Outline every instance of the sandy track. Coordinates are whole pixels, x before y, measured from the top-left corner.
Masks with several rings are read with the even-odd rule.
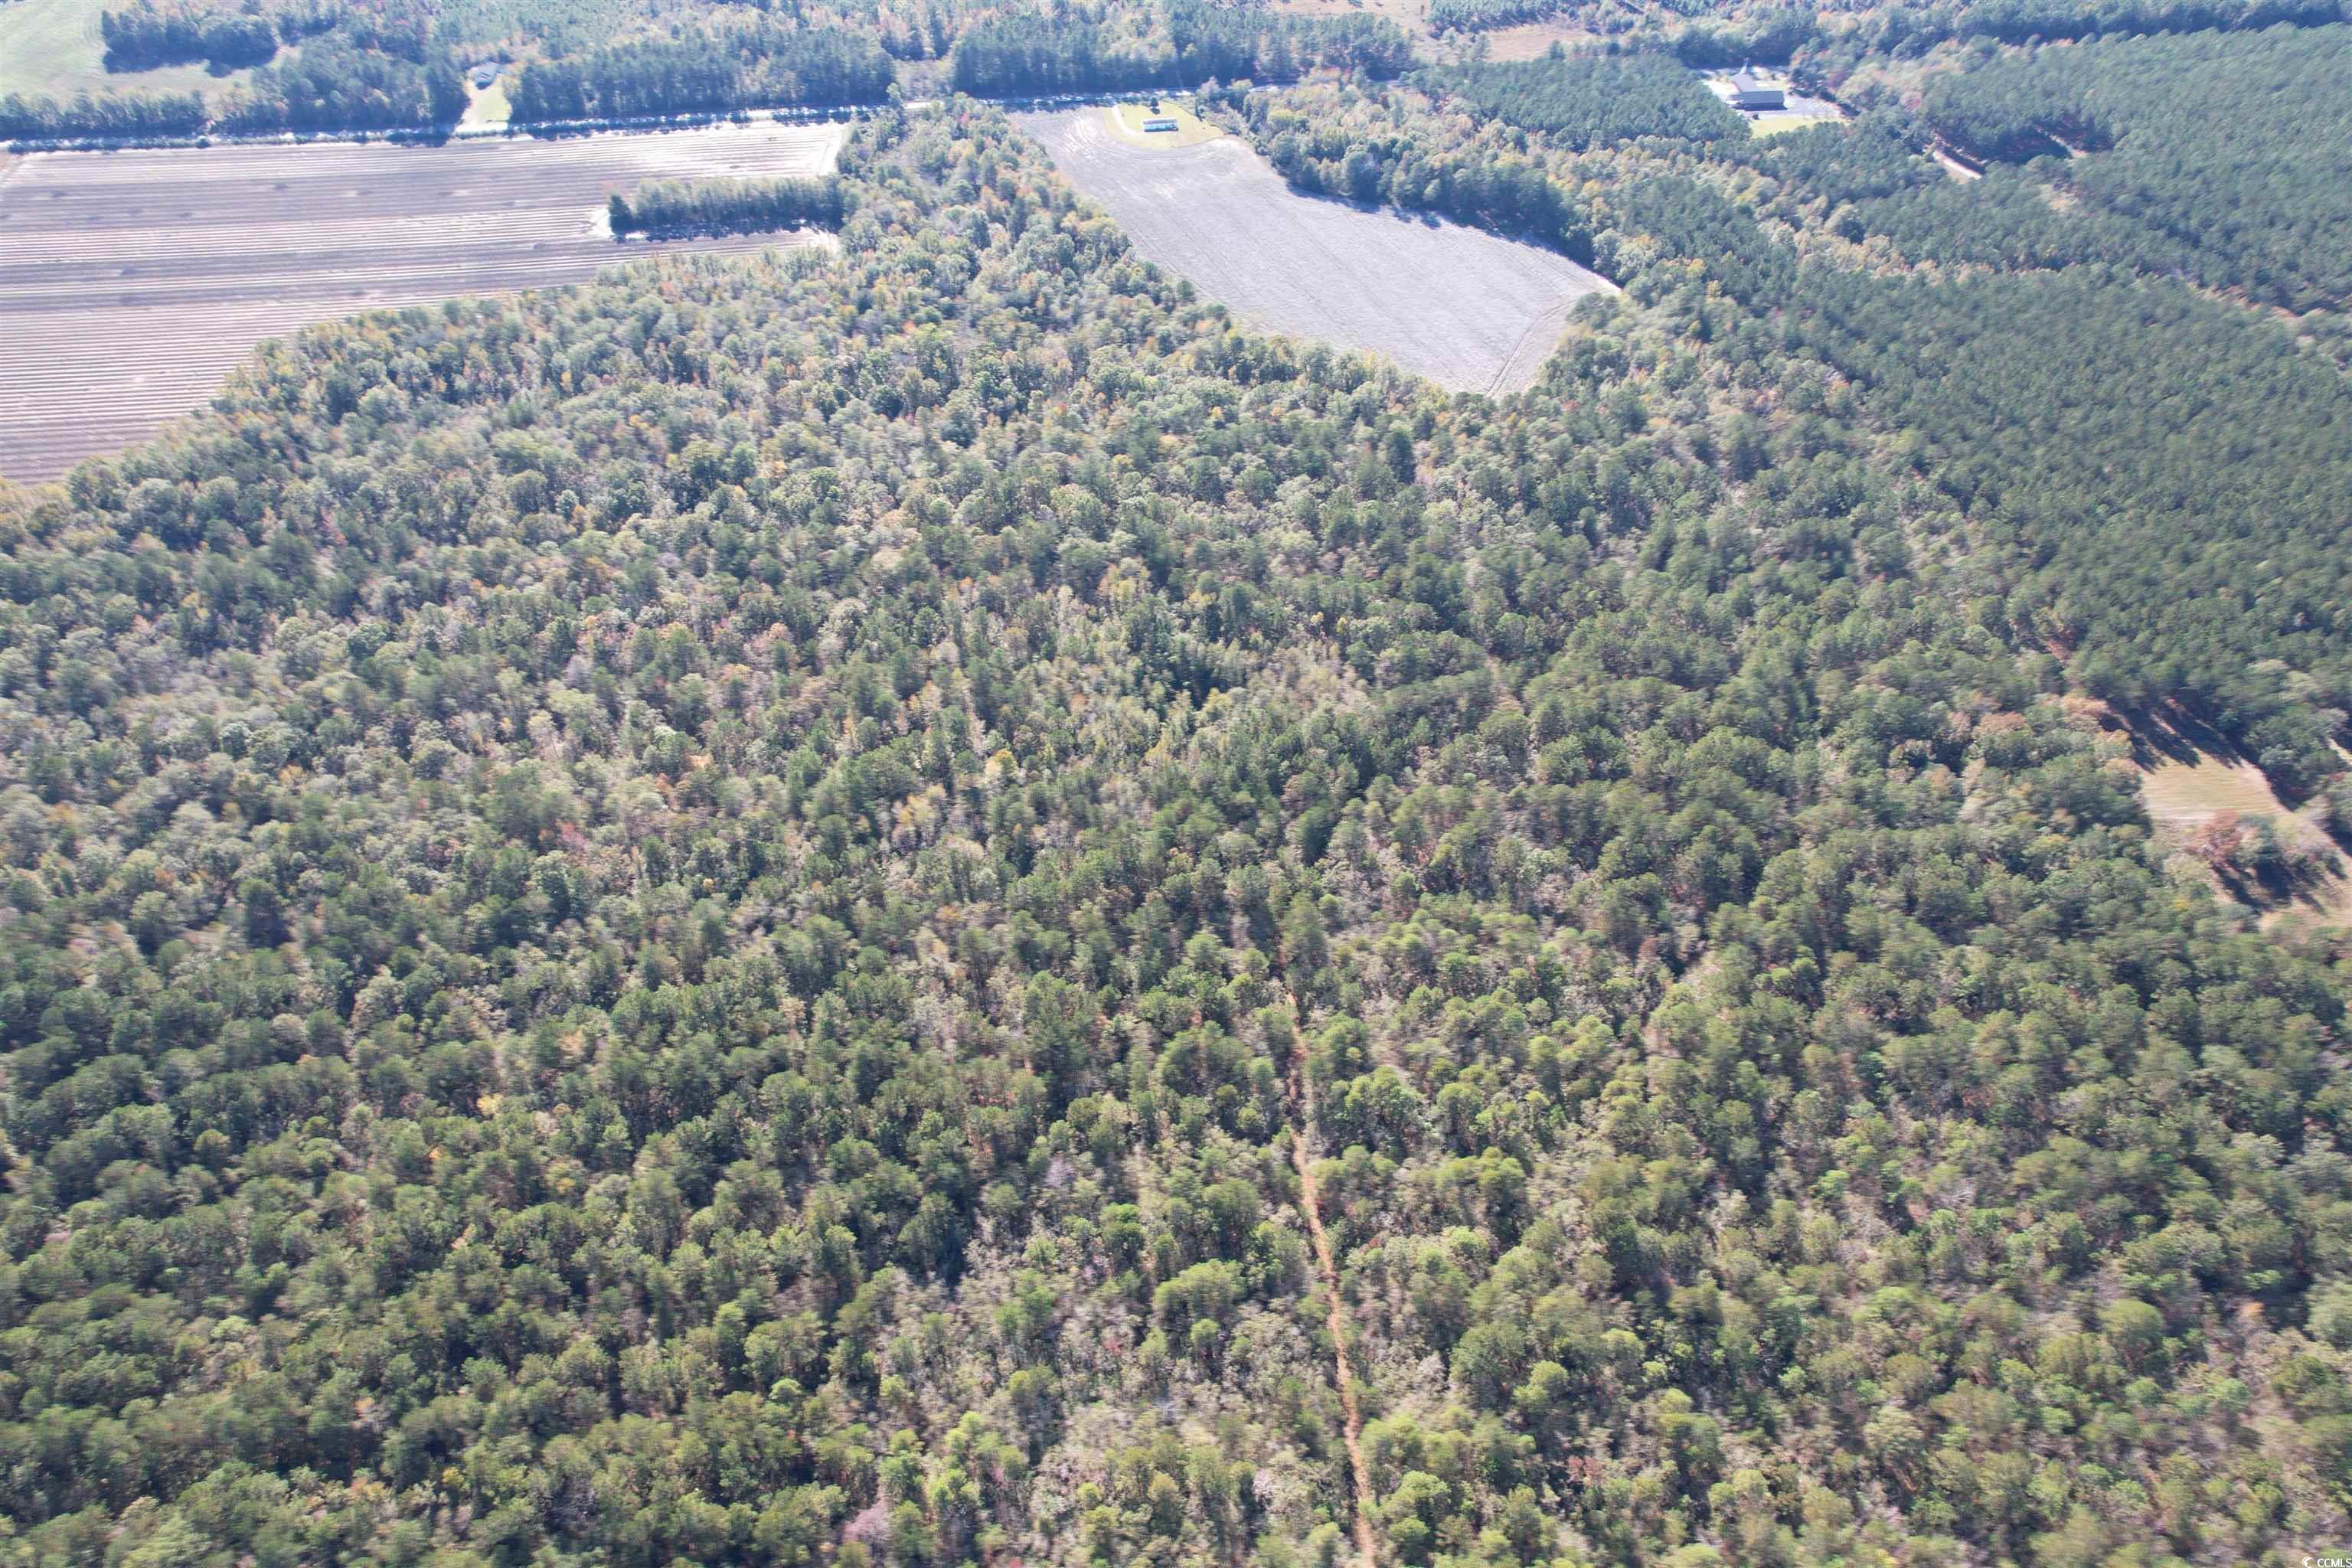
[[[1334,1386],[1342,1406],[1342,1434],[1352,1492],[1351,1525],[1360,1568],[1380,1568],[1380,1547],[1372,1518],[1378,1497],[1362,1442],[1363,1418],[1349,1349],[1352,1335],[1336,1250],[1321,1217],[1321,1194],[1310,1141],[1318,1116],[1312,1084],[1304,1072],[1305,1044],[1304,1017],[1294,992],[1285,991],[1293,1029],[1293,1049],[1286,1078],[1293,1115],[1289,1129],[1294,1168],[1300,1183],[1299,1206],[1307,1229],[1326,1299],[1326,1330],[1332,1342]]]
[[[1256,328],[1377,353],[1454,391],[1511,392],[1530,386],[1559,333],[1542,329],[1580,296],[1615,286],[1556,252],[1437,219],[1301,195],[1244,143],[1231,136],[1189,148],[1137,146],[1111,133],[1096,108],[1014,117],[1046,145],[1064,175],[1120,223],[1143,256],[1175,273]]]
[[[467,296],[585,281],[608,266],[666,249],[740,254],[814,238],[789,236],[615,245],[604,226],[604,198],[649,177],[814,174],[831,169],[843,135],[839,126],[761,124],[546,141],[479,139],[433,146],[334,143],[26,155],[0,182],[0,474],[24,481],[60,477],[75,461],[146,437],[209,400],[231,368],[262,342],[325,319]]]

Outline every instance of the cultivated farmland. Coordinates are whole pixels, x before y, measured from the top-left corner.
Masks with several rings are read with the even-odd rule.
[[[341,143],[27,155],[0,171],[0,473],[22,481],[58,477],[77,460],[144,437],[208,400],[230,368],[262,341],[325,319],[457,297],[586,280],[603,268],[660,249],[746,252],[815,236],[758,236],[616,245],[604,223],[604,197],[649,178],[811,174],[830,170],[840,142],[839,127],[763,124],[552,141],[473,139],[433,146]]]
[[[1557,252],[1421,216],[1366,208],[1298,194],[1237,137],[1223,137],[1192,147],[1140,146],[1107,127],[1100,108],[1015,117],[1047,146],[1064,174],[1120,223],[1140,252],[1258,329],[1318,339],[1380,354],[1452,390],[1500,393],[1531,385],[1577,298],[1614,286]]]

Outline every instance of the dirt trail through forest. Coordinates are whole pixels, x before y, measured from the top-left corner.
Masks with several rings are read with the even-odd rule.
[[[1307,1135],[1316,1117],[1313,1098],[1300,1066],[1306,1047],[1296,996],[1286,994],[1293,1020],[1294,1047],[1289,1071],[1289,1089],[1297,1112],[1291,1130],[1294,1163],[1301,1183],[1300,1203],[1328,1299],[1327,1327],[1333,1343],[1335,1382],[1343,1410],[1343,1434],[1355,1494],[1354,1533],[1360,1568],[1378,1568],[1379,1554],[1371,1520],[1373,1488],[1361,1441],[1362,1420],[1348,1352],[1349,1326],[1333,1249],[1319,1214],[1319,1186]]]

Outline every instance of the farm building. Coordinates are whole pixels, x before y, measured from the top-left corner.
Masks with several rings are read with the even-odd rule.
[[[1145,132],[1174,132],[1180,129],[1176,120],[1165,117],[1147,118],[1143,122],[1142,128]]]
[[[468,74],[476,89],[486,89],[496,79],[500,71],[500,64],[494,60],[485,60],[472,66]]]
[[[1731,76],[1729,104],[1735,109],[1744,110],[1780,110],[1786,108],[1784,88],[1768,81],[1751,68],[1744,66]]]

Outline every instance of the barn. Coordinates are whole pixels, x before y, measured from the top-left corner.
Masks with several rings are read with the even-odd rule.
[[[1740,110],[1782,110],[1786,106],[1784,88],[1768,81],[1749,68],[1743,67],[1730,77],[1730,106]]]

